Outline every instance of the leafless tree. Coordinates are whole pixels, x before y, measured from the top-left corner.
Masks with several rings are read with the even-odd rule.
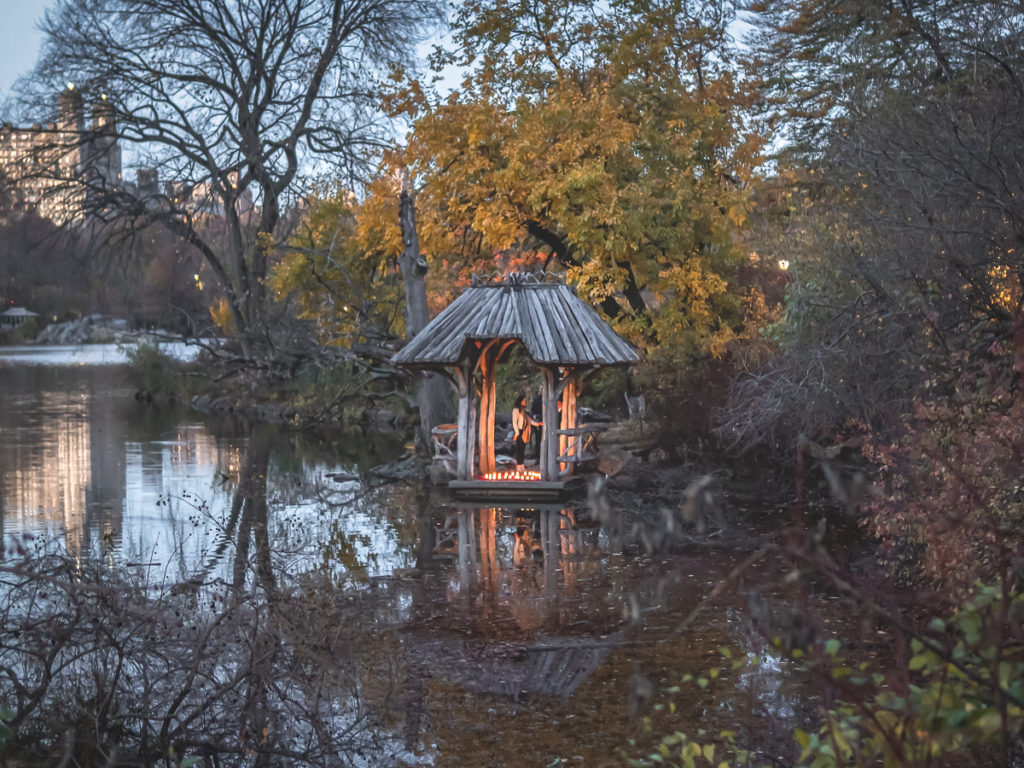
[[[26,100],[38,113],[63,91],[55,137],[73,135],[88,156],[73,165],[88,189],[72,201],[92,217],[144,225],[157,220],[202,252],[216,277],[248,358],[268,350],[266,277],[273,246],[286,235],[287,211],[310,176],[329,175],[354,181],[388,137],[374,85],[389,66],[410,63],[416,42],[440,19],[439,3],[428,0],[66,0],[48,13],[42,25],[46,41],[36,70],[25,86]],[[116,171],[121,151],[149,171],[135,184],[124,181]],[[203,223],[213,217],[222,222],[215,238]],[[91,107],[96,123],[86,131],[82,112]]]
[[[725,434],[739,446],[770,445],[790,453],[800,440],[834,439],[849,418],[880,429],[897,427],[927,382],[931,393],[957,385],[961,355],[1024,369],[1024,174],[1020,159],[1024,143],[1019,127],[1024,116],[1024,60],[1019,42],[1024,23],[1020,3],[845,0],[834,2],[768,3],[754,47],[770,75],[764,86],[787,117],[786,155],[798,168],[793,209],[784,215],[775,241],[753,243],[761,255],[792,261],[786,319],[777,330],[781,353],[768,365],[738,379],[723,417]]]

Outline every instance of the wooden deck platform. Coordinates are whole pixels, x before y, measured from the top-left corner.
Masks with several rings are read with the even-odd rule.
[[[496,501],[556,501],[564,499],[581,490],[585,485],[581,477],[574,476],[560,481],[516,480],[453,480],[449,482],[449,488],[457,499],[466,499]]]

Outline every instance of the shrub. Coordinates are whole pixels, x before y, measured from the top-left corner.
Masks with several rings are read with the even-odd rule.
[[[176,399],[187,399],[192,394],[188,382],[188,377],[183,375],[185,367],[182,363],[162,351],[158,343],[141,343],[125,348],[134,381],[141,394],[147,397],[158,396]]]
[[[1009,372],[991,363],[966,364],[955,385],[942,388],[936,379],[929,382],[900,434],[887,439],[876,436],[866,442],[863,451],[879,468],[877,487],[881,492],[868,501],[863,526],[881,541],[883,558],[905,578],[920,580],[948,592],[963,594],[979,579],[989,581],[1007,577],[1024,544],[1024,490],[1020,470],[1024,463],[1024,398],[1010,389]]]
[[[923,630],[912,629],[900,619],[912,653],[904,666],[886,669],[873,662],[853,660],[836,637],[821,639],[810,646],[789,651],[789,660],[819,685],[818,722],[791,729],[795,744],[793,764],[802,768],[912,768],[939,765],[1009,765],[1019,743],[1024,716],[1024,596],[1002,586],[979,586],[948,620],[935,619]],[[763,768],[781,763],[776,757],[768,761],[755,745],[743,744],[735,729],[716,734],[699,733],[696,740],[681,731],[663,736],[652,753],[626,759],[635,768],[659,766],[729,768],[739,766]],[[721,651],[735,670],[759,663],[759,656],[734,660],[728,648]],[[706,689],[716,675],[683,680]],[[776,653],[783,652],[783,639],[771,638]]]

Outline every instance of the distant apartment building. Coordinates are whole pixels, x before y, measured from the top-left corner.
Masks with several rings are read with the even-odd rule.
[[[111,196],[122,193],[139,200],[144,207],[219,218],[225,214],[222,192],[229,192],[228,199],[235,198],[235,210],[241,216],[250,216],[257,210],[251,190],[247,189],[236,195],[233,190],[221,190],[211,182],[189,183],[169,180],[161,184],[157,168],[139,167],[135,182],[122,179],[122,153],[118,143],[114,108],[103,96],[91,108],[91,124],[87,125],[82,93],[71,84],[58,96],[58,121],[21,128],[4,122],[0,127],[0,171],[16,209],[32,210],[57,222],[73,220],[104,211]],[[226,183],[234,187],[238,174],[231,174]]]
[[[176,209],[196,215],[205,215],[221,219],[225,214],[223,196],[217,186],[208,182],[189,184],[178,182],[165,182],[164,193],[168,200]],[[246,189],[236,196],[234,192],[237,174],[231,173],[228,179],[233,188],[228,198],[236,197],[234,207],[239,216],[245,217],[256,210],[251,189]],[[141,188],[142,182],[141,169],[137,184]]]
[[[117,142],[113,108],[102,97],[92,108],[92,125],[86,126],[84,102],[81,93],[70,84],[59,96],[57,122],[20,128],[4,122],[0,127],[0,171],[6,179],[14,205],[22,209],[35,209],[39,214],[59,222],[81,217],[87,209],[102,207],[102,198],[121,186],[121,152]]]

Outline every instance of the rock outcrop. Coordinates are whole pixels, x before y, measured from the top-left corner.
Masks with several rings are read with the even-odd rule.
[[[98,314],[93,314],[67,322],[50,324],[40,332],[35,341],[39,344],[70,345],[97,343],[132,343],[150,340],[167,340],[172,335],[161,331],[142,331],[130,328],[127,320]]]

